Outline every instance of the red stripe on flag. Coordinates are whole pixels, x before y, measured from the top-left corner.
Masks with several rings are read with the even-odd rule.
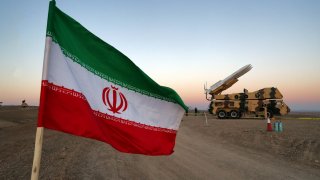
[[[105,142],[109,144],[119,151],[129,153],[134,153],[150,155],[164,155],[173,153],[173,148],[175,143],[176,131],[168,129],[153,127],[114,117],[97,111],[93,111],[83,95],[81,93],[51,84],[47,83],[47,81],[43,81],[41,89],[41,99],[39,111],[38,126],[60,131]]]

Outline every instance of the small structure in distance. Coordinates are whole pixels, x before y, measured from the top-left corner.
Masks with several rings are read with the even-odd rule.
[[[24,108],[28,107],[28,103],[27,105],[26,100],[22,100],[22,102],[21,107]]]

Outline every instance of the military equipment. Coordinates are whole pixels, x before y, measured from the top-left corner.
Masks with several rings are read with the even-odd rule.
[[[252,67],[250,64],[241,68],[223,80],[219,81],[213,85],[208,89],[205,88],[206,99],[211,101],[209,108],[209,112],[218,116],[218,118],[240,118],[245,115],[253,114],[256,116],[263,116],[265,108],[267,108],[267,116],[271,118],[274,115],[284,115],[291,111],[288,106],[282,100],[283,96],[277,88],[273,87],[264,88],[257,91],[252,92],[248,92],[248,90],[244,89],[243,93],[221,94],[224,90],[229,88],[239,80],[237,79],[252,69]],[[212,98],[208,99],[208,94],[210,94]]]

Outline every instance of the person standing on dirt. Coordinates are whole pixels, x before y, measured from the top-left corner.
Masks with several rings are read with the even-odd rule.
[[[197,107],[195,107],[195,115],[197,115],[198,111]]]

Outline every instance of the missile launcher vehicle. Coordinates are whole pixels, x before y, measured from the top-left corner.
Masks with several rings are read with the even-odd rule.
[[[239,77],[240,77],[252,69],[252,67],[250,64],[243,67],[223,80],[218,81],[208,89],[205,87],[206,100],[210,100],[209,112],[213,114],[218,116],[218,118],[240,118],[247,115],[264,116],[264,111],[267,107],[267,116],[271,118],[274,115],[284,115],[290,112],[290,108],[282,101],[283,96],[277,88],[273,87],[264,88],[253,92],[249,92],[245,88],[242,93],[224,94],[221,94],[222,92],[230,87],[237,82]],[[208,94],[212,97],[208,99]]]

